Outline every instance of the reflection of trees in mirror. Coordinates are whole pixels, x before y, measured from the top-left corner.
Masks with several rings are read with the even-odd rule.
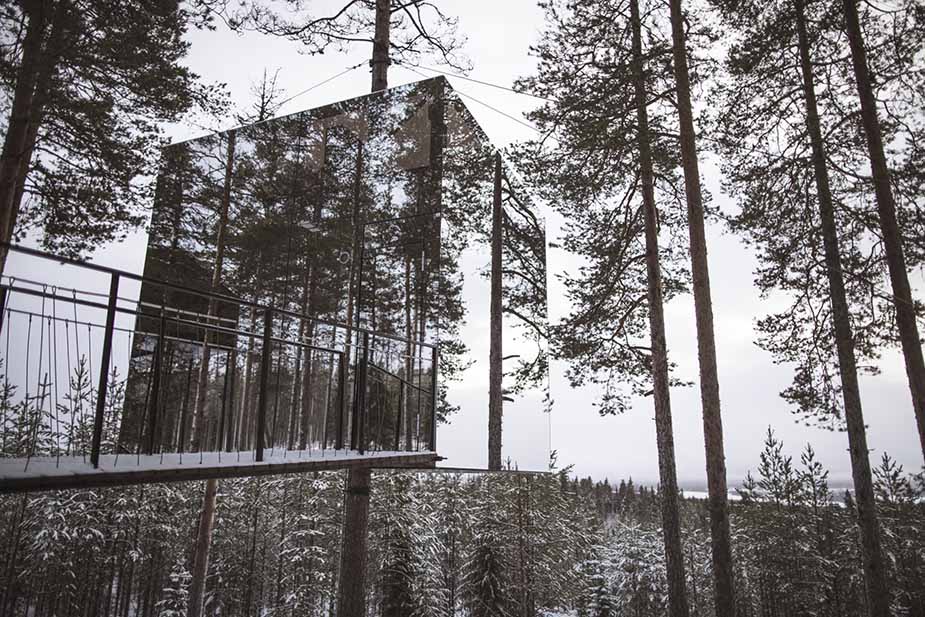
[[[420,411],[430,407],[431,360],[420,343],[440,343],[439,417],[443,419],[457,408],[447,385],[474,362],[463,336],[473,292],[466,287],[469,252],[489,244],[492,148],[479,127],[442,78],[409,85],[178,144],[165,150],[152,224],[146,275],[208,289],[221,243],[224,247],[218,291],[309,316],[310,321],[279,314],[273,325],[275,336],[345,351],[351,384],[357,361],[358,327],[405,340],[401,343],[373,336],[368,363],[380,372],[367,385],[367,396],[377,433],[391,442],[399,431],[407,447],[429,431]],[[545,261],[543,224],[528,201],[507,183],[505,305],[523,328],[522,337],[537,344],[537,353],[522,359],[514,373],[514,393],[542,385],[545,399]],[[215,358],[203,352],[201,327],[176,330],[190,345],[170,344],[165,353],[177,408],[183,407],[185,373],[193,366],[193,396],[211,394],[203,413],[214,421],[223,414],[220,401],[231,381],[235,443],[248,443],[254,435],[245,410],[253,406],[261,354],[253,338],[229,335],[214,340]],[[333,426],[333,418],[315,418],[327,406],[338,371],[330,356],[284,344],[273,349],[269,381],[274,392],[268,429],[275,440],[303,448]],[[165,298],[162,292],[143,285],[142,296],[155,306],[165,303],[198,315],[209,313],[252,333],[264,327],[260,312],[219,303],[214,308],[191,298]],[[155,356],[152,338],[143,348],[147,373]],[[383,413],[401,407],[400,429]],[[208,376],[207,383],[196,384],[196,375]],[[228,211],[224,232],[221,224],[223,211]],[[143,399],[144,387],[131,388]],[[143,329],[155,332],[154,319]],[[348,407],[354,387],[347,385]]]

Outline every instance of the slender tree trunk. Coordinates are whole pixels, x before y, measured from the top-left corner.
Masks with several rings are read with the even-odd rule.
[[[728,492],[724,454],[722,417],[719,390],[712,304],[703,207],[696,142],[696,134],[693,121],[683,13],[680,0],[669,0],[673,40],[673,64],[677,91],[682,161],[684,171],[696,320],[700,374],[700,384],[708,485],[715,610],[717,617],[735,617],[734,578],[727,497]]]
[[[22,3],[27,23],[22,46],[22,57],[17,74],[10,114],[0,160],[0,241],[7,241],[11,238],[14,224],[12,217],[17,178],[21,168],[29,164],[26,154],[31,160],[31,149],[26,145],[30,122],[34,113],[33,106],[36,85],[40,68],[43,35],[47,21],[48,3],[42,0]],[[5,262],[6,252],[4,249],[0,263],[0,273]]]
[[[370,478],[370,470],[366,468],[356,468],[348,471],[345,502],[344,530],[336,614],[340,617],[366,617],[366,575]]]
[[[489,382],[488,464],[489,470],[500,470],[502,466],[502,416],[503,410],[502,387],[503,378],[502,353],[502,238],[501,154],[497,153],[494,160],[494,188],[492,214],[491,253],[490,331]]]
[[[207,571],[217,490],[217,479],[208,479],[202,505],[194,558],[189,600],[189,617],[198,617],[201,611]],[[216,244],[216,253],[210,289],[214,292],[220,287],[225,247],[225,240],[230,204],[231,188],[235,150],[236,131],[229,131],[228,138],[226,164]],[[209,331],[204,334],[203,351],[194,416],[194,420],[197,424],[193,431],[197,449],[205,446],[205,401],[208,384],[209,350]],[[215,300],[210,298],[208,310],[209,320],[217,314],[217,308]]]
[[[640,171],[645,218],[645,235],[652,370],[654,383],[653,387],[660,481],[662,523],[667,566],[670,617],[688,617],[689,612],[685,587],[684,558],[681,545],[678,497],[669,388],[669,376],[658,243],[657,214],[654,195],[653,170],[651,157],[641,36],[641,27],[638,0],[631,0],[632,41]]]
[[[376,0],[375,12],[375,30],[371,63],[372,77],[371,91],[376,92],[387,88],[387,73],[390,62],[389,54],[390,40],[390,28],[391,0]]]
[[[859,388],[850,316],[841,267],[839,241],[826,165],[826,159],[817,108],[803,0],[796,0],[796,13],[801,67],[806,108],[806,122],[811,141],[827,272],[829,282],[840,376],[842,385],[850,454],[861,538],[862,556],[869,600],[868,610],[870,617],[886,617],[890,614],[888,589],[885,577],[878,518],[873,488]]]
[[[205,585],[208,569],[209,551],[213,523],[218,481],[210,478],[206,483],[196,541],[191,581],[189,593],[188,617],[201,617]]]
[[[43,39],[53,5],[46,0],[30,0],[22,3],[27,22],[22,48],[22,57],[17,73],[10,113],[0,161],[0,242],[8,242],[12,240],[27,175],[33,154],[39,127],[43,120],[47,94],[57,61],[57,52],[64,34],[65,2],[59,2],[55,8],[50,32],[43,50]],[[8,251],[0,247],[0,274],[4,271]]]
[[[896,321],[900,337],[922,454],[925,459],[925,362],[916,321],[915,307],[908,278],[902,241],[883,143],[881,130],[866,57],[866,53],[855,0],[843,0],[845,19],[857,88],[861,106],[861,117],[867,142],[881,229],[893,294],[893,301],[896,312]]]

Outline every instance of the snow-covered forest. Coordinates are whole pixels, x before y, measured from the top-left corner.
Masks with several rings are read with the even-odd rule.
[[[567,468],[547,474],[468,475],[378,472],[371,499],[368,607],[371,615],[505,615],[521,617],[562,614],[592,617],[664,615],[668,601],[657,488],[574,479]],[[186,615],[190,562],[203,484],[180,483],[2,497],[3,615],[59,616],[170,617]],[[853,500],[848,493],[838,494],[828,488],[827,474],[808,447],[798,462],[782,454],[782,444],[770,435],[753,473],[730,506],[738,603],[742,615],[862,615],[866,612]],[[330,616],[334,607],[341,542],[344,476],[337,471],[266,479],[227,480],[220,483],[206,596],[208,614]],[[875,475],[895,615],[922,615],[925,538],[925,484],[884,457]],[[688,593],[692,615],[712,615],[709,519],[704,500],[681,500]]]
[[[506,41],[463,29],[457,13],[471,0],[15,0],[0,3],[0,337],[0,617],[925,617],[925,303],[925,4],[918,0],[521,0],[537,10],[527,54],[500,78],[481,72],[505,63]],[[573,395],[557,420],[586,449],[577,414],[643,417],[653,438],[634,452],[657,463],[658,482],[578,477],[520,412],[531,404],[551,432],[549,371],[554,366]],[[211,53],[244,74],[245,37],[292,46],[313,84],[286,92],[266,65],[236,112],[226,83],[188,62],[196,36],[218,32],[238,38]],[[770,426],[743,482],[726,477],[746,419],[751,438],[771,422],[755,402],[773,399],[795,424],[838,434],[818,456],[810,443],[793,457]],[[142,230],[168,248],[164,278],[80,261],[104,246],[140,254]],[[276,115],[287,103],[365,66],[372,81],[318,116]],[[40,254],[46,260],[108,274],[109,293],[50,283],[51,266],[23,276],[11,254]],[[486,468],[457,467],[436,437],[440,422],[468,430],[488,446]],[[466,110],[471,101],[531,132],[493,143]],[[518,118],[455,87],[451,79],[531,100]],[[511,454],[521,443],[548,445],[549,471],[524,472]],[[359,50],[363,61],[324,79],[315,60]],[[751,262],[751,286],[726,281],[723,261]],[[321,443],[321,461],[265,460],[264,449],[312,453]],[[695,471],[677,452],[676,437],[703,441]],[[615,440],[596,455],[619,473],[629,455]],[[159,293],[130,298],[119,277],[161,285]],[[525,329],[530,356],[503,337],[505,319]],[[707,499],[685,495],[678,477],[705,477]],[[137,457],[136,475],[100,465],[100,457]],[[823,459],[850,469],[850,486],[832,486]],[[476,404],[480,427],[449,394],[453,383]],[[116,331],[126,334],[128,372],[111,358]],[[738,252],[707,252],[722,232],[736,238]],[[730,338],[748,339],[764,356],[730,353]],[[744,365],[738,403],[731,396],[730,361]],[[762,378],[772,365],[788,372],[770,396]],[[205,455],[234,452],[247,460],[210,468]],[[903,453],[870,427],[889,425],[893,436],[909,436]],[[425,77],[402,92],[389,67]],[[145,384],[127,377],[143,350],[148,366]],[[483,44],[481,65],[467,58],[467,35]],[[547,248],[567,264],[549,276]],[[175,364],[171,336],[190,353]],[[73,320],[56,312],[70,292]],[[327,227],[340,230],[331,244],[318,240]],[[9,302],[34,297],[41,312]],[[169,200],[169,220],[150,213]],[[92,308],[103,318],[79,317],[77,307]],[[540,210],[557,222],[549,238]],[[892,379],[890,399],[874,387]],[[197,297],[182,307],[176,289]],[[117,312],[135,323],[117,328]],[[186,132],[169,148],[170,131]],[[376,440],[365,431],[375,416]]]

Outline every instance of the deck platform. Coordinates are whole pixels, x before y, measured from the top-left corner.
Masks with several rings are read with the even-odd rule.
[[[99,468],[92,467],[88,458],[71,456],[47,457],[15,458],[0,459],[0,493],[13,493],[48,490],[103,487],[151,483],[201,480],[216,478],[246,477],[356,468],[391,468],[432,469],[440,458],[435,452],[370,451],[361,454],[354,450],[273,450],[267,449],[261,462],[254,461],[254,451],[237,452],[171,453],[148,455],[122,454],[101,456]]]

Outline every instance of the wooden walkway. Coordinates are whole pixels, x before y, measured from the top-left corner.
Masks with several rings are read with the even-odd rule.
[[[354,450],[274,450],[267,449],[262,462],[255,462],[253,451],[241,452],[171,453],[148,455],[121,454],[100,456],[99,468],[92,467],[88,458],[69,456],[0,459],[0,493],[11,493],[152,483],[201,480],[215,478],[245,477],[358,468],[433,468],[440,457],[434,452],[369,451],[362,454]]]

